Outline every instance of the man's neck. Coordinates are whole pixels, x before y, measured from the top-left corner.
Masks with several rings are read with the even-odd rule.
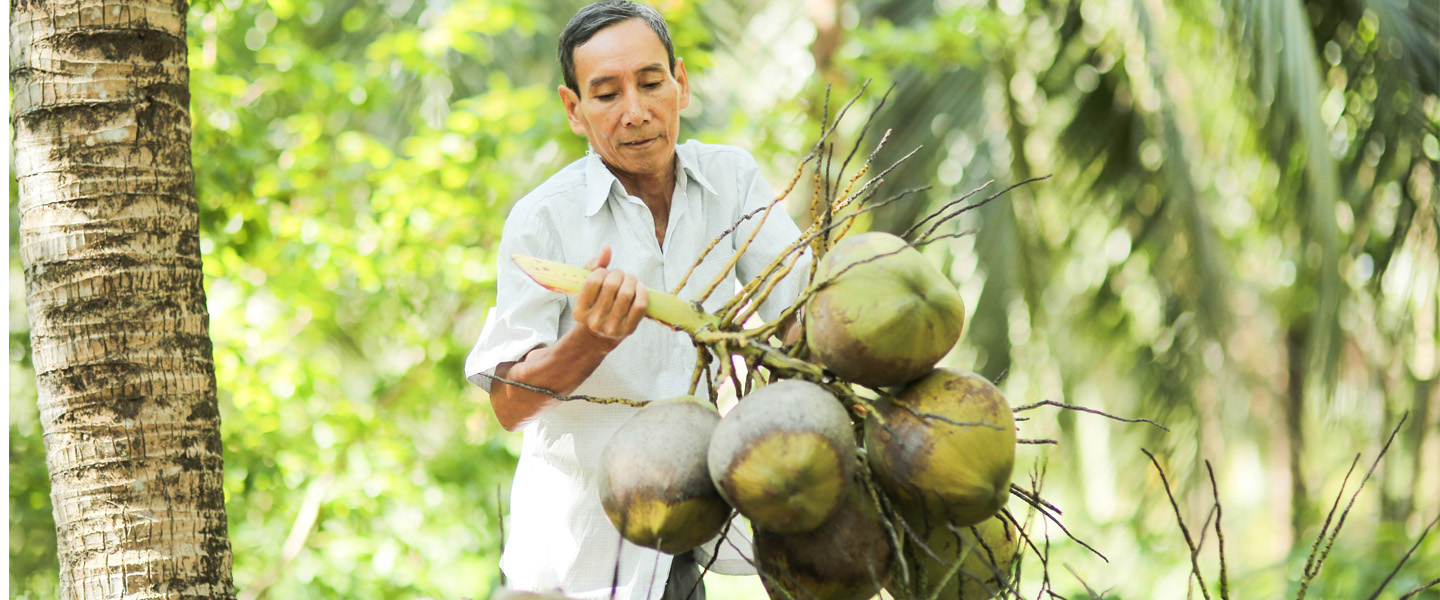
[[[619,172],[614,169],[609,169],[621,183],[628,194],[640,198],[654,212],[658,209],[668,209],[676,181],[676,172],[678,168],[678,156],[665,172],[648,176],[639,176]]]
[[[654,232],[658,244],[663,247],[668,223],[672,198],[676,180],[676,172],[678,168],[678,155],[670,164],[666,172],[647,177],[637,177],[611,170],[628,194],[639,197],[648,208],[653,220]]]

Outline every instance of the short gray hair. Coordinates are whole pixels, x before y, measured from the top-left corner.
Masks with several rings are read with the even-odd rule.
[[[642,19],[655,33],[668,53],[670,73],[674,73],[676,60],[673,44],[664,18],[652,7],[627,0],[602,0],[583,7],[567,24],[559,39],[558,52],[565,85],[577,94],[581,94],[576,72],[574,57],[575,48],[587,42],[599,31],[609,26],[634,18]]]

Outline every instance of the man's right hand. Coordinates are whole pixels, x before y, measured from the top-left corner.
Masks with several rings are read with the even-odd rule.
[[[585,266],[592,271],[585,281],[577,297],[573,316],[579,329],[593,338],[607,351],[614,349],[627,336],[634,332],[645,315],[648,304],[647,290],[633,273],[608,269],[611,257],[610,246],[604,246],[598,255]]]
[[[516,362],[503,364],[496,368],[496,376],[550,391],[559,396],[570,395],[595,371],[608,353],[635,330],[644,317],[648,301],[646,289],[634,274],[608,268],[611,252],[607,245],[587,266],[592,272],[582,286],[572,314],[577,324],[552,345],[537,347]],[[501,425],[512,432],[559,400],[552,396],[496,381],[492,384],[490,396],[492,407]]]

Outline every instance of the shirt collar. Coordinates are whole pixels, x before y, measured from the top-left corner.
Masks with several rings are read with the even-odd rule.
[[[585,170],[584,214],[588,217],[595,215],[613,194],[618,194],[623,198],[626,194],[623,185],[605,165],[596,152],[587,151]],[[689,143],[676,146],[677,161],[684,176],[697,183],[705,190],[712,194],[716,194],[714,187],[702,173],[693,147]],[[677,182],[682,182],[683,178],[677,172]]]

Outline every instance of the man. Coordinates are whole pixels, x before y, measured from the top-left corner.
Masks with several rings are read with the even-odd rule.
[[[750,212],[775,198],[750,154],[736,148],[689,142],[678,146],[679,112],[689,104],[689,83],[683,60],[676,58],[663,17],[646,5],[607,0],[580,9],[563,31],[558,49],[565,82],[557,89],[572,131],[588,139],[591,151],[517,202],[506,222],[499,249],[497,302],[466,365],[467,379],[488,390],[496,417],[508,431],[523,431],[522,450],[512,489],[509,535],[500,565],[515,589],[562,592],[574,598],[682,599],[694,588],[699,573],[691,553],[671,556],[622,542],[601,508],[597,489],[599,457],[609,438],[637,409],[577,401],[567,402],[491,379],[491,375],[564,395],[578,394],[652,401],[687,393],[695,359],[693,344],[685,335],[644,317],[647,286],[668,291],[678,284],[706,246]],[[771,214],[721,289],[703,304],[712,313],[733,293],[736,279],[747,282],[800,234],[783,210]],[[575,298],[546,291],[523,275],[510,259],[514,253],[594,268]],[[759,221],[750,218],[706,257],[679,296],[695,299],[722,270]],[[807,269],[797,268],[760,310],[761,318],[772,318],[801,291]]]

